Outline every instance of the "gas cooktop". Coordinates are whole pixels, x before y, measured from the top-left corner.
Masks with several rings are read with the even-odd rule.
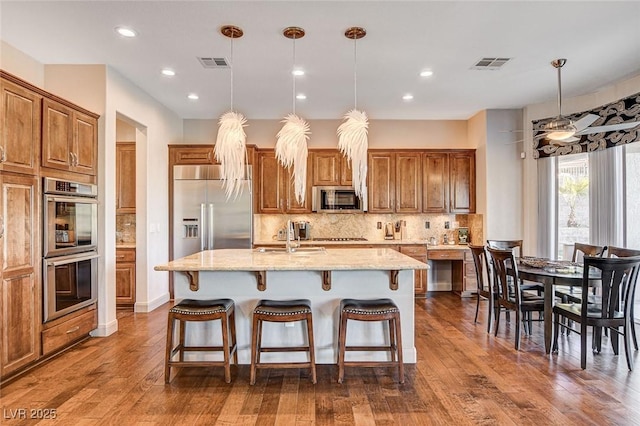
[[[328,238],[313,238],[314,241],[340,241],[338,242],[345,241],[367,241],[367,239],[362,237],[330,237]]]

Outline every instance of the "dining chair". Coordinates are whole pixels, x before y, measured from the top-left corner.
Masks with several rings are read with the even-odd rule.
[[[571,262],[579,262],[583,260],[584,256],[602,257],[607,247],[580,243],[576,242],[574,245],[574,249]],[[563,303],[573,302],[576,303],[580,303],[582,298],[581,289],[568,286],[556,286],[554,290],[554,295],[560,298]],[[569,328],[566,330],[570,331],[572,329]]]
[[[567,327],[559,321],[564,317],[580,324],[581,354],[581,368],[586,369],[587,347],[587,327],[605,328],[609,330],[613,348],[615,355],[619,353],[618,336],[624,336],[625,353],[629,370],[633,370],[633,359],[630,352],[631,326],[631,307],[634,303],[624,303],[634,299],[637,280],[640,269],[640,256],[616,258],[612,257],[592,257],[586,256],[584,260],[584,269],[582,287],[583,294],[588,294],[590,277],[590,272],[597,271],[601,276],[602,292],[599,305],[590,303],[587,298],[583,298],[580,304],[570,303],[563,303],[557,304],[553,307],[554,321],[554,337],[552,351],[558,351],[558,334],[560,326]]]
[[[624,248],[612,246],[607,246],[607,257],[629,257],[640,256],[640,250]],[[631,331],[633,344],[635,349],[638,350],[638,346],[635,327],[634,308],[634,303],[632,300],[631,307],[631,321],[630,319],[631,327]]]
[[[487,242],[488,247],[495,249],[504,250],[511,250],[515,252],[515,256],[518,258],[523,256],[523,239],[515,240],[498,240],[488,239]],[[521,290],[531,290],[536,291],[538,295],[541,295],[544,289],[544,286],[538,283],[526,282],[520,282]]]
[[[477,323],[480,298],[486,298],[488,301],[487,330],[488,334],[491,329],[492,312],[494,308],[494,293],[492,290],[492,286],[487,256],[484,246],[469,245],[475,265],[477,285],[477,302],[474,323]],[[485,280],[485,275],[487,276],[487,280]]]
[[[544,312],[544,301],[542,297],[521,291],[516,258],[512,250],[500,250],[489,247],[487,250],[491,258],[494,271],[494,279],[496,280],[497,294],[496,300],[494,332],[497,335],[499,325],[500,313],[500,307],[504,307],[508,311],[515,311],[516,317],[515,325],[516,329],[515,344],[515,349],[519,351],[520,345],[520,333],[521,321],[527,317],[530,325],[531,323],[531,312]]]

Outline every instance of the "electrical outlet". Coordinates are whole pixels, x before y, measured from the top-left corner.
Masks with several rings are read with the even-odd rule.
[[[444,225],[445,229],[450,229],[450,223],[449,221],[445,221]]]
[[[377,222],[377,229],[382,229],[382,222],[378,221],[380,222]]]
[[[425,221],[425,229],[430,229],[430,223],[429,221]]]

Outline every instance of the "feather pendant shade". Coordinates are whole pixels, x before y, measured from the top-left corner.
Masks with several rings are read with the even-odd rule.
[[[227,201],[232,195],[236,197],[240,194],[243,187],[241,181],[246,179],[246,162],[247,158],[246,147],[246,134],[244,130],[246,126],[246,118],[240,113],[229,111],[221,116],[219,120],[219,127],[214,152],[216,161],[220,163],[222,185],[225,191]]]
[[[230,39],[231,62],[230,71],[230,110],[222,115],[219,120],[219,126],[214,149],[215,159],[220,165],[220,174],[222,182],[222,186],[225,191],[226,199],[229,200],[232,196],[236,197],[241,193],[243,188],[242,181],[248,178],[246,171],[247,156],[246,149],[246,134],[244,130],[247,120],[242,114],[233,111],[233,76],[234,72],[233,61],[233,39],[243,37],[243,31],[238,27],[231,25],[226,25],[220,28],[221,34]]]
[[[276,157],[283,166],[289,168],[293,167],[293,173],[295,196],[298,203],[303,204],[305,199],[306,191],[307,159],[308,155],[307,142],[311,133],[309,124],[303,119],[294,114],[290,114],[282,121],[284,125],[277,135],[275,150]]]
[[[368,118],[366,113],[357,109],[357,40],[366,36],[366,29],[359,27],[350,27],[345,32],[345,37],[354,41],[354,108],[344,115],[344,122],[337,128],[338,142],[338,148],[351,164],[352,170],[352,180],[355,193],[358,197],[364,198],[367,192],[366,181],[367,176],[368,124]]]
[[[337,131],[338,137],[338,147],[345,157],[351,162],[353,187],[357,196],[362,197],[367,191],[366,183],[367,169],[368,129],[368,118],[365,112],[353,109],[344,116],[345,121],[339,126]]]

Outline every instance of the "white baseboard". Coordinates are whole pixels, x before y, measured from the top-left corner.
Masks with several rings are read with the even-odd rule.
[[[116,318],[110,322],[106,324],[98,324],[98,327],[89,334],[93,337],[106,337],[114,333],[118,330],[118,322]]]
[[[170,300],[170,296],[169,293],[166,293],[153,300],[146,302],[136,302],[134,306],[134,312],[138,312],[147,313],[152,311],[161,306]]]

